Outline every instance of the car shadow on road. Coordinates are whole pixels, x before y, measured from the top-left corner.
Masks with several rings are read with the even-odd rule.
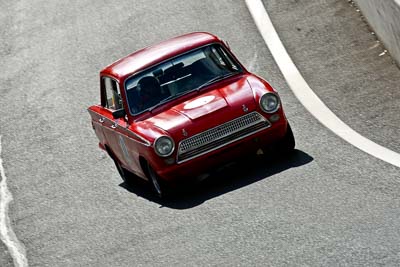
[[[307,164],[313,161],[313,157],[300,150],[295,150],[291,155],[285,158],[276,159],[268,156],[253,156],[234,163],[229,164],[211,173],[208,178],[200,182],[194,182],[181,186],[175,190],[172,195],[165,199],[158,198],[151,190],[149,185],[145,182],[141,180],[135,181],[130,186],[122,182],[120,186],[137,195],[159,204],[161,208],[166,207],[174,209],[188,209],[200,205],[208,200],[238,189],[259,181],[289,169]]]

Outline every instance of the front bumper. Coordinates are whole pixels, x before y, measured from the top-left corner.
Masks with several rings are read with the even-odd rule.
[[[268,128],[246,137],[242,139],[219,148],[210,152],[184,162],[178,163],[176,161],[170,165],[166,165],[157,171],[158,175],[163,179],[168,181],[172,181],[180,179],[188,179],[193,178],[210,170],[219,167],[228,162],[236,160],[241,157],[245,157],[246,155],[255,154],[258,149],[267,147],[284,137],[287,129],[287,119],[282,119],[282,120],[272,125]]]

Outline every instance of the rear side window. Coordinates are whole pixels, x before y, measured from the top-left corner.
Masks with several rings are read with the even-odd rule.
[[[123,108],[121,94],[120,96],[120,91],[118,83],[114,80],[108,77],[103,77],[102,79],[102,83],[104,98],[105,102],[104,100],[103,106],[109,109],[114,110],[118,110]]]

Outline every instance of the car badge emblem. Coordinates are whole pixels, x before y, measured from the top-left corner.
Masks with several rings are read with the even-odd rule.
[[[243,110],[246,114],[248,111],[248,107],[247,106],[243,104],[242,107]]]
[[[188,136],[188,132],[184,129],[182,129],[182,135],[186,137]]]

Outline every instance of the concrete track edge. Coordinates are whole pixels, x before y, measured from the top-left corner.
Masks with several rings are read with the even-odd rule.
[[[261,34],[273,57],[292,91],[305,108],[322,124],[344,140],[361,150],[375,157],[400,168],[400,154],[386,148],[366,138],[355,131],[337,117],[318,97],[309,86],[299,71],[287,52],[280,39],[261,0],[246,0],[246,4]]]
[[[400,67],[400,0],[355,0],[357,5],[368,22],[379,38],[383,43],[397,63]]]

